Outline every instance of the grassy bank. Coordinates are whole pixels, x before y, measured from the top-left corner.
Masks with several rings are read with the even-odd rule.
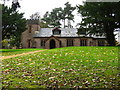
[[[120,80],[118,73],[118,47],[67,47],[65,48],[53,49],[44,51],[42,52],[36,53],[29,55],[17,57],[9,59],[6,59],[1,62],[3,62],[2,66],[3,72],[3,87],[12,88],[61,88],[78,88],[76,87],[83,88],[115,88],[119,87],[118,83]]]

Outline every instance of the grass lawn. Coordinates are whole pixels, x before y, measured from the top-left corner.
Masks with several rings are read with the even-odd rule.
[[[9,59],[6,59],[2,61],[2,70],[3,76],[2,78],[3,88],[52,88],[79,88],[118,88],[119,86],[118,82],[120,81],[119,75],[118,64],[118,47],[64,47],[66,48],[61,48],[48,50],[41,52],[36,53],[29,55],[17,57]]]
[[[43,50],[44,49],[33,48],[31,49],[0,49],[0,53],[2,53],[2,56],[7,56],[19,54],[33,51],[39,50]]]

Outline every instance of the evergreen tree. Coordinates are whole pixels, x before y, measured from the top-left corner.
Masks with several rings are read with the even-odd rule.
[[[64,23],[64,27],[67,27],[65,26],[65,22],[67,19],[69,23],[71,20],[74,21],[74,15],[72,13],[75,9],[75,7],[72,7],[71,4],[70,5],[68,1],[66,4],[65,2],[65,7],[62,9],[61,7],[57,8],[55,8],[50,12],[46,12],[42,19],[44,21],[47,23],[49,23],[47,24],[53,27],[57,27],[55,26],[60,27],[62,25],[61,22],[62,20]],[[71,26],[71,24],[70,26],[68,22],[67,28],[68,27]]]
[[[67,28],[68,27],[70,26],[71,28],[71,24],[69,22],[72,21],[74,21],[74,15],[71,13],[77,8],[70,6],[72,5],[68,3],[70,2],[68,2],[64,4],[65,6],[62,13],[63,15],[62,14],[63,17],[62,18],[64,22],[64,28],[65,26],[65,21],[67,18],[68,22]],[[70,24],[70,25],[69,26],[69,24]]]
[[[3,12],[2,19],[2,40],[6,39],[11,40],[9,39],[14,38],[14,41],[12,42],[12,46],[16,46],[19,47],[20,45],[21,40],[19,39],[21,39],[21,35],[24,30],[26,30],[26,21],[23,17],[23,13],[19,13],[17,10],[17,7],[14,7],[14,10],[12,6],[11,8],[3,5],[2,6],[2,14]]]
[[[43,22],[48,23],[48,25],[52,27],[57,27],[55,26],[60,27],[61,23],[60,24],[61,16],[62,15],[60,15],[62,11],[62,10],[61,6],[60,8],[55,8],[50,12],[46,12],[42,19],[42,21],[45,21]]]
[[[90,34],[94,34],[97,35],[95,34],[102,36],[100,35],[105,35],[108,42],[110,46],[115,46],[115,38],[114,31],[119,28],[120,28],[120,2],[93,2],[95,3],[91,2],[85,2],[84,5],[79,5],[77,6],[78,10],[78,11],[82,16],[82,22],[80,24],[79,33],[82,29],[82,31],[87,31],[89,35]]]

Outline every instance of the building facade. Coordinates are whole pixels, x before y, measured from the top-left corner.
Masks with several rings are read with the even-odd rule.
[[[79,46],[105,46],[106,44],[106,42],[105,37],[94,37],[86,36],[78,35],[77,32],[78,32],[77,29],[73,28],[56,28],[58,27],[54,28],[40,28],[39,21],[37,20],[29,20],[28,19],[27,24],[28,29],[22,33],[21,39],[22,47],[25,48],[43,48],[47,49],[58,48],[62,47]]]

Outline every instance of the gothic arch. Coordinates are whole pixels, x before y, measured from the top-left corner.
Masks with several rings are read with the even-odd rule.
[[[54,39],[51,39],[50,42],[50,49],[56,48],[56,43]]]

